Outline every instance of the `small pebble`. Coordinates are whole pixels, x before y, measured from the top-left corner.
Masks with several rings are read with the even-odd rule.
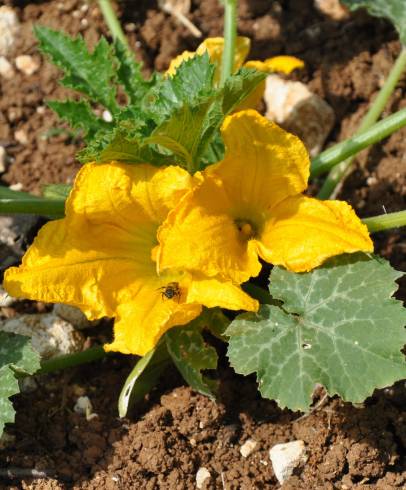
[[[8,307],[12,305],[16,300],[5,291],[1,285],[0,288],[0,307]]]
[[[266,106],[266,117],[271,120],[279,124],[288,131],[300,137],[307,148],[311,156],[315,156],[320,152],[329,133],[334,125],[335,117],[333,109],[320,97],[309,90],[304,83],[286,80],[278,75],[272,74],[267,77],[264,98]]]
[[[9,189],[16,191],[21,191],[23,188],[23,184],[20,182],[18,182],[9,186]]]
[[[40,355],[44,359],[66,354],[70,354],[81,350],[84,343],[84,338],[79,332],[75,330],[71,324],[51,313],[44,314],[28,314],[20,315],[14,318],[4,320],[0,320],[0,331],[10,332],[31,337],[33,347]]]
[[[97,414],[93,412],[93,408],[90,400],[89,397],[85,396],[80,396],[77,400],[74,406],[73,410],[77,413],[86,416],[86,420],[89,421],[99,416]]]
[[[102,114],[102,119],[106,122],[112,122],[113,120],[112,114],[107,110],[104,110]]]
[[[24,145],[28,144],[28,138],[26,132],[22,129],[20,130],[15,131],[14,135],[14,139],[21,144]]]
[[[38,70],[40,65],[39,64],[32,56],[28,55],[21,55],[16,57],[15,62],[17,69],[22,72],[26,75],[29,76],[33,74]]]
[[[7,157],[6,156],[6,152],[4,147],[0,145],[0,173],[4,173],[6,170],[6,161]]]
[[[343,20],[349,17],[349,11],[341,4],[339,0],[314,0],[315,5],[318,10],[322,13],[337,21]]]
[[[196,485],[198,489],[201,489],[206,480],[211,478],[211,475],[209,471],[204,467],[200,467],[197,472],[196,475]]]
[[[6,79],[11,79],[15,74],[13,67],[9,61],[3,56],[0,56],[0,75]]]
[[[292,475],[295,468],[302,463],[306,462],[307,459],[305,446],[303,440],[299,440],[281,444],[277,444],[270,449],[269,454],[275,475],[281,485]]]
[[[11,50],[15,42],[16,37],[18,33],[19,27],[19,22],[17,16],[15,12],[11,7],[5,6],[0,6],[0,56],[7,56]]]
[[[246,458],[255,450],[258,444],[257,441],[256,441],[252,439],[248,439],[240,448],[240,452],[243,457]]]

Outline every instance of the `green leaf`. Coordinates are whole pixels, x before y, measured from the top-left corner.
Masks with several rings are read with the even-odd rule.
[[[88,138],[92,138],[99,131],[109,129],[113,125],[96,116],[87,102],[83,100],[80,101],[66,100],[64,101],[48,101],[47,103],[50,108],[55,111],[60,118],[68,122],[72,128],[82,129]]]
[[[257,314],[242,314],[234,320],[226,332],[230,337],[228,354],[231,364],[238,373],[245,374],[256,372],[261,393],[264,397],[275,399],[280,406],[303,411],[310,407],[312,393],[317,382],[323,384],[330,395],[339,394],[344,400],[356,403],[361,402],[377,388],[382,388],[406,377],[406,364],[401,350],[406,341],[406,311],[401,302],[391,297],[398,287],[395,280],[403,275],[395,270],[384,259],[360,254],[351,254],[331,259],[325,265],[308,273],[297,274],[276,266],[273,270],[270,279],[270,291],[273,297],[283,302],[283,306],[264,305]]]
[[[66,200],[72,188],[72,184],[48,184],[43,187],[42,192],[42,193],[45,198],[52,199],[60,199]]]
[[[116,39],[114,46],[115,54],[116,57],[119,62],[119,67],[117,71],[117,76],[118,82],[122,84],[131,104],[138,106],[141,100],[145,95],[156,83],[157,79],[157,75],[155,75],[149,80],[145,80],[141,72],[142,65],[136,61],[133,55],[120,40]]]
[[[166,154],[161,153],[152,145],[148,144],[142,136],[136,134],[132,135],[132,131],[122,125],[117,127],[114,133],[106,134],[102,135],[78,154],[78,159],[83,163],[90,161],[96,161],[100,163],[106,163],[114,161],[133,164],[140,163],[149,163],[157,166],[161,166],[173,164],[173,158]]]
[[[178,68],[174,76],[168,76],[160,80],[146,95],[143,101],[142,108],[155,122],[158,125],[165,121],[172,113],[181,107],[186,103],[192,105],[199,101],[200,98],[215,94],[213,87],[213,79],[215,67],[210,61],[209,55],[206,53],[201,56],[196,56],[183,62]]]
[[[23,336],[4,332],[0,332],[0,437],[6,423],[14,422],[15,412],[9,398],[19,392],[18,382],[16,378],[16,373],[23,374],[33,374],[40,368],[39,355],[32,349],[30,338]]]
[[[134,404],[142,400],[147,393],[154,387],[163,371],[168,365],[170,359],[164,342],[161,342],[146,355],[138,359],[133,369],[127,378],[119,396],[118,406],[119,416],[123,417],[127,416],[128,412]]]
[[[181,327],[173,328],[166,333],[165,338],[168,351],[178,369],[187,383],[195,390],[213,399],[216,398],[214,394],[217,388],[217,383],[204,376],[201,371],[208,369],[216,369],[218,357],[216,351],[213,347],[206,344],[202,336],[201,332],[210,320],[210,313],[206,310],[200,317],[193,321],[187,327]]]
[[[177,158],[176,162],[191,170],[195,170],[203,168],[207,162],[212,163],[215,157],[212,153],[217,150],[221,155],[222,147],[218,145],[219,130],[226,116],[236,109],[252,92],[265,77],[263,73],[256,70],[241,69],[238,73],[229,77],[224,87],[220,89],[212,90],[210,94],[204,96],[200,95],[197,102],[193,103],[189,100],[179,108],[172,108],[172,114],[153,131],[149,140],[162,146],[171,151]],[[184,70],[193,65],[192,60],[185,64]]]
[[[112,49],[104,38],[100,39],[93,52],[90,54],[81,35],[74,40],[60,32],[41,26],[35,26],[34,30],[42,51],[50,57],[54,64],[64,71],[65,75],[61,82],[64,86],[80,92],[86,95],[93,101],[101,104],[113,114],[118,111],[119,107],[116,101],[116,90],[113,83],[116,75],[116,71],[112,54]]]
[[[342,0],[342,3],[347,6],[352,10],[355,10],[361,8],[366,8],[371,15],[388,19],[395,27],[398,31],[401,43],[405,46],[406,44],[406,4],[404,0]]]

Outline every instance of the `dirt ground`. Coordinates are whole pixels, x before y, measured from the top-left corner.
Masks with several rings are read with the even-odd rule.
[[[196,472],[201,467],[207,468],[212,476],[201,488],[232,490],[279,488],[269,458],[269,450],[274,444],[299,439],[305,442],[309,458],[303,468],[284,485],[282,489],[383,489],[406,488],[406,391],[404,382],[378,392],[361,406],[355,407],[335,399],[327,401],[314,413],[304,418],[259,397],[254,379],[235,375],[222,357],[219,373],[220,395],[216,403],[188,389],[173,368],[128,419],[118,419],[116,406],[118,393],[131,366],[131,359],[124,356],[113,356],[101,362],[38,379],[38,389],[14,397],[17,414],[16,424],[6,429],[12,440],[0,453],[0,489],[155,489],[176,490],[196,488]],[[336,115],[336,123],[326,145],[350,136],[381,86],[401,48],[389,23],[359,13],[341,21],[335,21],[315,10],[312,0],[240,0],[239,32],[254,40],[250,58],[261,59],[278,54],[292,54],[304,60],[307,68],[295,77],[305,82],[331,105]],[[10,59],[21,54],[31,54],[40,64],[40,69],[30,77],[19,72],[10,81],[0,77],[0,144],[5,147],[9,159],[7,169],[0,177],[2,184],[19,184],[23,190],[39,193],[44,183],[71,182],[79,166],[73,158],[80,145],[44,104],[48,98],[63,98],[67,92],[57,86],[58,72],[38,54],[32,31],[33,22],[64,30],[73,36],[81,32],[90,45],[94,44],[100,34],[108,34],[96,4],[79,0],[41,1],[5,0],[18,13],[22,29]],[[406,205],[406,133],[403,129],[358,157],[356,170],[348,179],[339,198],[349,200],[361,217],[404,209]],[[143,60],[146,73],[153,68],[164,71],[172,57],[185,49],[194,49],[199,42],[188,30],[157,8],[155,1],[120,1],[120,18],[138,58]],[[194,0],[190,18],[205,36],[222,35],[222,9],[217,0]],[[375,234],[376,251],[389,260],[395,268],[406,271],[406,234],[400,230]],[[1,469],[11,467],[45,471],[47,478],[1,478]],[[75,401],[83,393],[90,397],[96,416],[90,421],[72,411]],[[386,109],[387,114],[406,106],[404,78],[393,95]],[[256,450],[246,459],[240,453],[240,447],[249,437],[258,442]],[[406,280],[401,280],[397,297],[406,300]],[[24,302],[17,310],[37,307]]]

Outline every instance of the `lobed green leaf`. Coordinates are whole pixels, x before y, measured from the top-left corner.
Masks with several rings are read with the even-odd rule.
[[[16,373],[25,374],[33,374],[40,368],[39,355],[32,349],[30,338],[0,331],[0,437],[4,429],[5,424],[14,422],[15,411],[9,398],[19,392],[18,382],[16,378]]]
[[[168,351],[178,369],[187,383],[195,390],[214,400],[217,387],[217,383],[202,375],[202,370],[212,369],[216,369],[217,365],[217,354],[215,349],[211,346],[206,344],[202,336],[202,329],[211,323],[210,310],[205,310],[201,316],[192,322],[186,327],[173,328],[166,333],[165,338]]]
[[[88,102],[83,100],[78,101],[70,100],[66,100],[64,101],[48,101],[47,104],[60,118],[68,122],[72,128],[83,129],[85,138],[89,139],[93,138],[97,132],[107,130],[112,127],[112,124],[105,121],[97,116],[92,110]]]
[[[260,391],[264,397],[275,399],[280,406],[296,410],[308,410],[316,383],[323,384],[330,395],[338,394],[346,401],[361,402],[377,388],[382,388],[406,377],[406,364],[401,350],[406,341],[406,311],[401,302],[391,297],[398,287],[395,281],[403,274],[394,270],[385,259],[359,254],[345,255],[329,260],[325,265],[308,273],[297,274],[276,266],[273,270],[270,279],[270,291],[273,297],[283,302],[283,306],[264,305],[257,314],[243,314],[235,319],[225,333],[230,336],[228,356],[232,365],[236,371],[242,374],[257,373]]]

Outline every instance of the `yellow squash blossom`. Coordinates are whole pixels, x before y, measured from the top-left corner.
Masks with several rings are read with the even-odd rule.
[[[161,246],[158,260],[160,269],[185,266],[212,276],[220,274],[241,283],[258,274],[261,268],[259,257],[270,263],[283,266],[295,272],[309,271],[330,257],[338,254],[374,250],[366,227],[347,203],[339,201],[322,201],[300,194],[306,189],[310,166],[308,154],[302,142],[295,136],[288,133],[253,110],[246,110],[228,117],[223,124],[222,133],[226,147],[225,159],[195,176],[199,183],[192,191],[185,195],[158,231],[158,236]]]
[[[170,271],[157,275],[154,257],[157,244],[156,232],[158,227],[166,218],[169,211],[192,186],[193,177],[179,167],[156,168],[149,165],[123,165],[114,163],[108,164],[87,164],[79,172],[72,192],[66,203],[66,218],[45,224],[25,255],[21,266],[8,269],[5,275],[4,285],[10,295],[51,302],[59,302],[77,306],[91,319],[115,317],[115,335],[113,343],[105,346],[106,350],[143,355],[154,347],[163,333],[173,326],[185,324],[200,314],[203,305],[255,311],[259,305],[233,283],[206,277],[198,272],[191,274],[184,270]]]
[[[250,49],[250,38],[239,36],[236,41],[234,64],[233,68],[235,72],[244,65],[246,68],[254,68],[260,71],[268,73],[279,72],[287,74],[291,73],[295,69],[304,67],[304,62],[294,56],[277,56],[261,61],[254,60],[244,63]],[[202,55],[207,51],[211,60],[216,66],[214,78],[215,85],[219,83],[221,76],[221,65],[224,46],[224,38],[220,37],[208,38],[200,44],[195,52],[185,51],[172,60],[166,73],[169,75],[174,75],[179,65],[184,61],[191,58],[197,54]],[[265,82],[264,80],[244,102],[240,109],[249,108],[255,108],[263,96],[265,88]]]

